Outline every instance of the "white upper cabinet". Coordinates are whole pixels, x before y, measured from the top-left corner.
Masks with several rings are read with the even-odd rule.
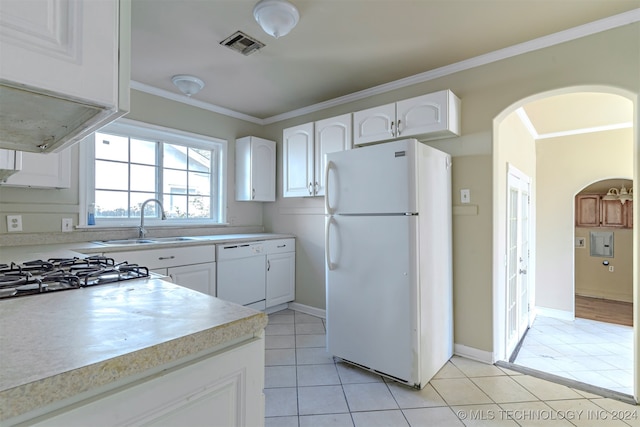
[[[359,145],[405,137],[418,137],[422,140],[436,139],[456,136],[460,135],[460,100],[449,90],[441,91],[408,99],[394,103],[368,109],[353,113],[354,121],[354,145]]]
[[[0,49],[2,56],[0,63],[0,127],[0,148],[34,152],[59,151],[125,113],[129,108],[130,54],[130,0],[3,0],[0,4]]]
[[[71,149],[67,149],[57,153],[41,154],[25,152],[17,152],[22,158],[22,167],[19,171],[8,177],[4,183],[0,183],[0,185],[22,187],[45,188],[70,188],[71,184]]]
[[[319,196],[324,196],[325,192],[325,154],[352,149],[352,137],[351,114],[346,114],[340,116],[326,119],[315,122],[315,138],[314,143],[315,163],[314,172],[315,176],[314,185],[314,195]]]
[[[283,197],[300,197],[313,195],[314,165],[314,128],[313,123],[308,123],[283,130]]]
[[[270,202],[275,201],[276,175],[276,142],[252,136],[236,139],[236,187],[235,189],[237,201],[251,201]]]
[[[283,197],[296,197],[323,196],[325,191],[324,184],[325,154],[338,151],[350,149],[352,145],[351,113],[339,116],[305,124],[283,130]]]

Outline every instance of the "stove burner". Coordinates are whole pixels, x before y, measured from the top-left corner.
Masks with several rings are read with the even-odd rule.
[[[56,291],[75,289],[90,286],[148,277],[149,273],[148,268],[124,262],[117,265],[114,259],[101,256],[91,256],[84,258],[51,258],[46,261],[38,260],[27,261],[21,264],[0,264],[0,298],[6,298],[37,294],[44,294]]]

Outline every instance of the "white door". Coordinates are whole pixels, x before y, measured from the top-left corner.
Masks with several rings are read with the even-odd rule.
[[[447,111],[448,91],[441,91],[401,101],[397,103],[397,136],[402,137],[424,134],[441,130],[447,127]]]
[[[266,307],[270,307],[281,304],[293,301],[295,298],[295,253],[289,252],[290,253],[271,254],[267,256],[266,291]]]
[[[351,118],[351,114],[345,114],[340,116],[318,121],[315,124],[315,169],[314,194],[317,196],[323,196],[325,192],[324,174],[325,168],[325,154],[334,152],[347,150],[351,149],[351,137],[352,133]]]
[[[251,186],[254,193],[252,200],[257,201],[275,201],[276,154],[276,146],[275,142],[258,138],[254,138],[251,145]]]
[[[216,263],[214,262],[208,263],[168,268],[167,272],[173,283],[210,295],[215,296],[216,292],[215,282],[216,280]]]
[[[506,344],[507,356],[511,355],[529,326],[530,301],[529,282],[528,278],[530,247],[530,178],[511,166],[509,166],[507,200],[507,230],[506,237],[507,241],[506,290]]]
[[[392,103],[356,112],[353,113],[354,139],[354,145],[358,145],[363,144],[391,139],[396,137],[395,121],[396,119],[396,104]]]

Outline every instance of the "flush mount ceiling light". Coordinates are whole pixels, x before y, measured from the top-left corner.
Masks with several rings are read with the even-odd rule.
[[[172,81],[177,88],[184,94],[189,97],[199,92],[203,88],[205,84],[202,80],[194,76],[188,75],[176,75],[172,77]]]
[[[299,19],[299,13],[296,7],[292,4],[285,0],[261,0],[254,7],[253,12],[255,19],[266,33],[276,38],[287,35],[295,26]]]

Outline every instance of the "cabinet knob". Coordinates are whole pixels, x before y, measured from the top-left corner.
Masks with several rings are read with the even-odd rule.
[[[401,120],[398,120],[396,131],[397,135],[395,136],[400,136],[401,134]]]
[[[309,195],[313,195],[313,184],[314,183],[310,182],[309,181],[308,188]]]
[[[395,136],[394,131],[394,122],[392,121],[390,125],[390,132],[391,136]]]
[[[521,274],[527,274],[527,270],[525,269],[520,269],[519,272]]]
[[[252,200],[255,199],[255,188],[252,188]]]

